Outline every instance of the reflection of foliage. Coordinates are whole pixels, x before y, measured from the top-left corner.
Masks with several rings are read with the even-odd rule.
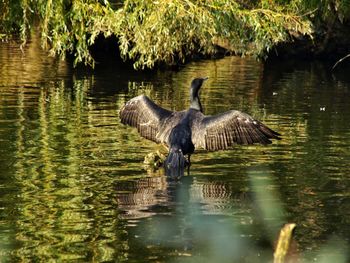
[[[117,83],[128,78],[130,91],[126,92],[115,90],[109,95],[93,92],[106,90],[100,75],[76,75],[63,81],[56,81],[56,69],[62,74],[68,68],[45,59],[45,54],[33,48],[33,42],[27,46],[25,58],[17,59],[3,49],[0,54],[8,60],[7,65],[1,64],[0,120],[10,120],[1,123],[1,155],[14,164],[12,170],[2,187],[11,187],[11,191],[2,188],[1,205],[5,206],[1,226],[12,231],[1,231],[11,245],[4,248],[11,261],[46,260],[114,261],[117,256],[122,261],[158,256],[168,259],[175,250],[189,254],[190,250],[182,251],[183,243],[189,240],[202,249],[213,248],[209,262],[219,262],[226,250],[234,256],[255,258],[251,262],[264,261],[260,253],[263,249],[257,244],[261,235],[269,235],[269,240],[273,240],[281,223],[289,221],[297,223],[295,239],[302,250],[312,250],[300,256],[314,258],[320,254],[326,259],[333,253],[339,252],[337,259],[330,262],[346,262],[342,241],[330,239],[329,233],[337,233],[347,238],[346,225],[350,217],[343,211],[349,211],[348,149],[349,143],[349,102],[344,95],[348,93],[348,84],[340,82],[332,89],[335,83],[323,82],[327,73],[320,67],[308,69],[292,66],[292,73],[285,74],[277,81],[261,84],[263,78],[273,78],[280,70],[265,71],[257,61],[230,57],[221,60],[197,62],[170,76],[160,72],[154,79],[143,82],[131,72],[122,77],[113,75],[110,82]],[[176,189],[181,191],[176,195],[175,189],[168,186],[164,177],[151,177],[141,170],[142,160],[146,153],[157,150],[155,144],[141,138],[136,131],[120,124],[117,111],[129,97],[145,92],[160,105],[181,110],[188,105],[188,85],[196,75],[211,76],[201,93],[206,113],[213,114],[234,108],[243,109],[262,120],[283,134],[283,140],[267,147],[255,146],[246,148],[238,147],[231,151],[195,154],[190,176],[186,176]],[[158,245],[149,246],[147,233],[162,236],[170,247]],[[128,212],[134,217],[153,216],[148,218],[125,222],[120,210]],[[319,110],[320,103],[327,106],[325,113]],[[21,72],[20,78],[15,78],[19,68]],[[271,168],[261,172],[263,166]],[[236,248],[246,248],[246,253]],[[196,257],[195,248],[191,259]]]

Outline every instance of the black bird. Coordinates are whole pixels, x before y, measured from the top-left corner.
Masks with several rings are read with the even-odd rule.
[[[125,105],[120,111],[121,122],[137,128],[141,136],[158,143],[165,143],[169,148],[169,154],[165,162],[165,166],[166,170],[176,171],[181,174],[187,161],[184,156],[188,154],[188,164],[190,160],[190,155],[194,152],[195,148],[203,148],[210,151],[222,150],[227,149],[236,144],[242,144],[247,145],[257,143],[266,144],[270,144],[272,139],[280,139],[280,134],[272,130],[258,120],[253,119],[250,115],[236,110],[232,110],[212,116],[208,116],[204,115],[199,96],[199,91],[203,83],[207,78],[197,78],[192,81],[190,91],[190,109],[177,112],[167,110],[157,105],[145,95],[141,95],[130,100]]]

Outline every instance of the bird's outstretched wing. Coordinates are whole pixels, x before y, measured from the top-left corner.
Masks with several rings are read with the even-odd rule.
[[[202,147],[203,148],[211,151],[228,149],[235,144],[245,144],[245,145],[257,143],[266,144],[270,144],[272,139],[280,139],[280,134],[272,130],[259,121],[254,119],[248,114],[236,110],[232,110],[213,116],[206,116],[202,115],[202,118],[196,118],[198,119],[194,124],[192,131],[192,140],[196,148]]]
[[[137,128],[138,132],[144,137],[155,142],[161,142],[157,135],[159,132],[164,121],[172,116],[173,112],[165,109],[159,106],[146,96],[145,95],[141,95],[128,101],[123,107],[120,111],[120,116],[122,124],[126,124]]]

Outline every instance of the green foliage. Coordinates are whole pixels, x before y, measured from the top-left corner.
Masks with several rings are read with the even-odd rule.
[[[153,67],[155,62],[164,62],[168,64],[176,63],[175,59],[185,60],[187,56],[200,53],[204,55],[215,54],[217,45],[222,46],[229,51],[236,54],[245,55],[265,56],[267,51],[274,47],[277,43],[290,40],[292,34],[311,35],[312,31],[311,23],[303,17],[297,15],[292,5],[285,6],[276,4],[272,5],[265,3],[267,1],[240,3],[236,1],[215,0],[199,1],[195,2],[187,0],[161,1],[156,2],[152,1],[130,1],[126,2],[121,12],[123,21],[120,36],[120,47],[122,56],[135,60],[135,67]]]
[[[127,1],[121,11],[121,20],[122,20],[119,37],[121,54],[126,58],[135,60],[135,67],[153,67],[156,62],[164,62],[168,64],[176,63],[176,59],[184,61],[186,57],[194,53],[210,53],[214,52],[214,47],[212,41],[212,37],[216,34],[215,19],[209,8],[201,2],[195,4],[191,1],[181,0],[155,2],[150,0],[146,1],[136,1]]]
[[[92,1],[76,0],[72,1],[54,0],[45,1],[41,0],[36,6],[37,10],[41,18],[40,24],[42,37],[42,42],[45,48],[49,48],[51,55],[57,54],[64,57],[67,51],[75,54],[75,64],[81,62],[92,65],[94,62],[89,52],[89,48],[94,42],[96,38],[99,34],[103,34],[107,37],[116,32],[113,28],[113,24],[117,22],[117,14],[109,7],[108,3],[102,4],[97,1]]]
[[[307,35],[311,36],[312,32],[312,27],[310,22],[303,17],[297,16],[292,8],[288,8],[275,4],[268,9],[264,0],[249,9],[243,9],[242,6],[229,4],[225,1],[221,1],[219,5],[215,7],[218,32],[218,37],[228,39],[234,52],[236,53],[263,56],[278,43],[291,40],[291,35]]]
[[[342,24],[350,19],[350,0],[318,0],[302,1],[300,0],[300,7],[306,10],[314,10],[315,12],[311,19],[317,23],[321,24],[325,22],[326,23],[331,20],[338,19]]]
[[[117,32],[114,25],[117,21],[118,14],[114,12],[106,1],[84,0],[75,0],[71,1],[63,0],[31,0],[13,1],[7,0],[7,2],[3,2],[1,8],[4,11],[0,21],[0,38],[5,36],[14,32],[19,32],[23,42],[30,35],[29,30],[32,27],[37,27],[41,33],[42,43],[43,47],[49,50],[51,55],[58,55],[64,58],[67,52],[73,53],[75,57],[75,64],[82,62],[93,66],[94,62],[89,52],[89,48],[94,42],[96,38],[99,34],[103,34],[107,37]]]
[[[25,31],[26,15],[19,0],[4,0],[0,1],[0,39],[5,38],[6,38],[8,34],[13,34],[18,32],[22,32],[23,36],[26,32]]]
[[[21,38],[24,42],[30,34],[32,28],[37,28],[41,35],[43,47],[49,50],[51,55],[57,55],[64,58],[67,52],[74,54],[76,64],[81,62],[94,66],[94,61],[89,51],[89,47],[94,44],[96,37],[102,34],[106,37],[113,35],[118,38],[121,56],[125,59],[133,60],[135,68],[151,68],[160,63],[173,64],[183,62],[190,56],[200,54],[205,56],[215,54],[219,45],[232,53],[262,57],[278,43],[290,41],[296,36],[307,35],[312,37],[312,26],[310,18],[307,14],[321,13],[324,19],[335,15],[343,21],[350,17],[350,0],[339,0],[335,1],[327,0],[320,1],[292,0],[263,0],[257,1],[238,0],[234,1],[218,0],[208,0],[202,1],[188,0],[158,1],[148,0],[142,1],[134,0],[120,1],[112,5],[106,0],[9,0],[1,0],[0,5],[0,39],[16,32],[20,33]]]

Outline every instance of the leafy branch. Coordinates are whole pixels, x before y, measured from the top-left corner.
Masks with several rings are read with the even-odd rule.
[[[106,37],[115,36],[119,42],[118,48],[123,59],[133,61],[136,69],[152,68],[158,64],[175,64],[182,63],[194,55],[210,56],[218,52],[218,46],[224,47],[230,53],[260,57],[264,57],[279,43],[293,41],[294,37],[307,36],[313,38],[313,23],[311,18],[316,16],[318,12],[323,12],[324,16],[330,15],[324,3],[321,5],[319,1],[294,0],[266,1],[268,0],[252,1],[238,0],[234,1],[218,0],[206,0],[202,1],[188,0],[159,1],[149,0],[140,1],[134,0],[121,1],[115,10],[107,0],[46,0],[2,0],[0,4],[1,11],[0,18],[0,39],[4,39],[17,32],[24,43],[33,30],[40,32],[42,45],[53,56],[65,57],[68,52],[75,56],[74,65],[79,63],[94,66],[94,60],[89,50],[99,35]],[[338,0],[335,7],[339,15],[343,20],[350,17],[350,5],[345,4],[350,0]]]

